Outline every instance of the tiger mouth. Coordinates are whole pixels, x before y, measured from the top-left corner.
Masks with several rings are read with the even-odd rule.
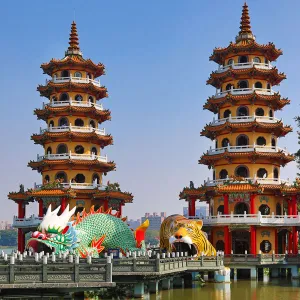
[[[176,242],[172,243],[172,248],[173,248],[175,252],[187,252],[188,254],[188,256],[197,256],[198,252],[196,246],[194,244],[190,244],[180,241],[174,241]]]

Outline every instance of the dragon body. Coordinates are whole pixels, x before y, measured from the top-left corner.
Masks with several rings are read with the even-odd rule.
[[[97,257],[103,250],[114,249],[118,249],[123,253],[130,251],[141,251],[145,250],[145,245],[144,241],[146,228],[149,226],[149,220],[145,222],[134,231],[131,230],[126,223],[126,219],[118,217],[118,214],[112,215],[110,209],[104,213],[102,207],[95,212],[92,206],[89,213],[82,211],[82,216],[78,213],[75,220],[71,222],[69,220],[74,213],[76,207],[69,211],[69,206],[59,217],[57,214],[60,207],[51,212],[51,204],[46,214],[37,231],[33,233],[27,244],[27,248],[31,248],[37,252],[43,251],[56,253],[70,251],[82,257],[90,256]]]

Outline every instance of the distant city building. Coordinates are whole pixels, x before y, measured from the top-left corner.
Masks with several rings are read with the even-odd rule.
[[[166,212],[162,212],[159,214],[156,212],[155,211],[152,215],[149,213],[145,213],[145,216],[141,218],[141,223],[148,219],[150,223],[150,224],[148,228],[150,230],[159,230],[162,223],[166,217]]]
[[[141,222],[141,220],[139,219],[135,220],[131,219],[126,222],[128,223],[130,228],[135,229],[139,226],[140,226]]]
[[[12,224],[8,223],[8,221],[0,221],[0,230],[3,230],[12,229]]]
[[[197,206],[196,209],[196,216],[199,217],[205,217],[209,215],[209,208],[208,204],[204,203],[200,203],[200,206]],[[183,215],[186,217],[188,217],[188,207],[183,207]]]

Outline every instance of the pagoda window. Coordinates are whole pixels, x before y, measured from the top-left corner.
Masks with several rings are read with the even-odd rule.
[[[88,73],[86,74],[87,78],[92,79],[93,79],[93,75],[90,73]]]
[[[65,172],[59,172],[55,175],[55,179],[58,180],[63,183],[67,183],[67,176]]]
[[[234,90],[234,86],[231,84],[227,84],[226,87],[227,92],[229,89],[230,91],[232,87]]]
[[[278,168],[274,168],[273,175],[275,179],[278,179],[279,177],[279,173]]]
[[[78,183],[85,183],[85,176],[84,175],[79,173],[79,175],[78,173],[75,177],[75,182]]]
[[[246,89],[250,86],[249,85],[247,80],[242,80],[238,82],[238,88],[241,89]]]
[[[247,63],[248,61],[248,57],[246,56],[241,56],[238,58],[238,62],[241,63]]]
[[[218,240],[216,243],[216,250],[219,251],[224,251],[225,249],[225,244],[223,240]]]
[[[89,102],[94,103],[94,98],[91,96],[89,96],[88,99]]]
[[[261,168],[259,169],[258,169],[257,173],[257,177],[260,178],[267,178],[268,174],[267,170],[265,168]]]
[[[91,149],[91,153],[95,155],[97,155],[98,152],[96,147],[92,147]]]
[[[282,204],[278,203],[276,205],[276,215],[282,215],[282,212],[281,205]]]
[[[51,99],[52,102],[56,102],[57,101],[57,97],[55,96],[54,95]]]
[[[81,78],[82,77],[82,73],[77,71],[77,72],[74,73],[74,77]]]
[[[245,166],[238,166],[235,171],[235,175],[241,177],[248,178],[249,176],[249,171],[247,167]]]
[[[231,111],[228,109],[227,108],[224,112],[224,116],[223,114],[224,118],[229,118],[231,114]]]
[[[272,138],[271,142],[272,146],[272,147],[276,147],[276,142],[275,138]]]
[[[226,179],[228,175],[228,171],[226,169],[222,169],[219,174],[219,179]]]
[[[257,88],[261,89],[262,87],[262,83],[258,81],[258,82],[255,83],[255,88]]]
[[[96,128],[96,127],[95,123],[92,119],[89,124],[90,124],[90,127],[95,128]]]
[[[254,57],[253,60],[254,63],[261,63],[261,59],[258,57]]]
[[[244,146],[249,145],[249,140],[248,136],[244,135],[239,135],[236,140],[236,145],[239,146]]]
[[[83,127],[84,125],[84,121],[81,119],[79,118],[75,120],[75,126]]]
[[[49,183],[50,182],[50,178],[49,175],[46,175],[44,179],[45,181],[45,183]]]
[[[75,96],[75,101],[77,101],[81,102],[83,99],[82,95],[78,94]]]
[[[64,69],[61,73],[61,77],[70,77],[69,74],[70,74],[69,71],[65,70]]]
[[[54,127],[54,121],[52,119],[49,123],[49,127]]]
[[[266,58],[264,59],[265,63],[265,64],[269,64],[269,60]]]
[[[84,147],[81,145],[77,145],[75,148],[75,153],[78,154],[84,154]]]
[[[92,180],[93,184],[94,182],[98,184],[100,184],[100,178],[98,174],[93,174]]]
[[[57,153],[58,154],[63,154],[68,153],[68,149],[66,144],[59,144],[57,148],[56,154]]]
[[[258,116],[264,116],[264,112],[263,108],[257,108],[255,112],[255,115]]]
[[[271,86],[269,82],[267,85],[267,89],[270,90],[271,90]]]
[[[234,64],[234,60],[233,59],[229,59],[227,64],[229,65],[233,65]]]
[[[52,154],[52,148],[50,147],[48,147],[46,151],[46,154]]]
[[[270,241],[266,240],[263,240],[260,244],[260,250],[264,253],[269,253],[272,249],[272,243],[271,245]]]
[[[218,205],[217,212],[218,214],[222,214],[223,216],[224,212],[224,205],[220,205],[219,207]]]
[[[266,144],[266,139],[263,137],[261,136],[257,138],[256,143],[257,145],[261,146],[265,146]]]
[[[270,207],[268,205],[264,204],[262,204],[259,208],[260,213],[263,215],[270,215]]]
[[[228,138],[224,138],[222,141],[222,147],[226,147],[229,146],[229,142],[230,143]]]
[[[213,180],[217,179],[216,178],[216,174],[214,169],[213,171]]]
[[[215,148],[218,148],[218,141],[216,139],[215,144]]]
[[[246,203],[242,202],[238,203],[237,203],[234,208],[234,214],[240,215],[245,213],[245,211],[247,215],[248,213],[248,207]]]
[[[66,93],[62,93],[60,96],[60,101],[68,101],[69,99],[69,95]]]
[[[273,116],[273,110],[270,109],[269,112],[269,117],[272,118],[273,118],[274,114]]]
[[[237,116],[248,116],[249,114],[248,108],[244,106],[242,106],[238,108],[237,111]]]
[[[65,126],[69,126],[69,123],[67,118],[63,117],[59,119],[59,126],[61,127]]]
[[[76,217],[79,212],[80,215],[81,216],[84,209],[84,207],[77,207],[74,214],[75,214]]]

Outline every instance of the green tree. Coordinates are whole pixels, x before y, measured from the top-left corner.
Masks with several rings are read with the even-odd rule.
[[[147,245],[149,242],[151,245],[155,245],[158,244],[159,240],[159,230],[147,230],[146,233],[145,241]]]

